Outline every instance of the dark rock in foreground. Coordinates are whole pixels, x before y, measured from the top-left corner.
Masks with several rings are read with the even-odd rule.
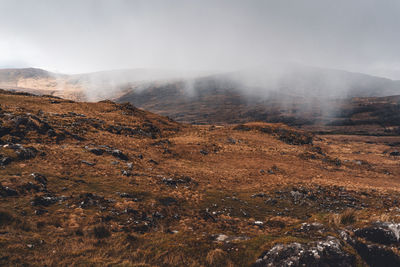
[[[384,222],[377,222],[370,227],[359,229],[355,231],[355,235],[359,237],[363,238],[369,241],[377,243],[386,245],[395,244],[400,244],[399,238],[400,228],[400,224]]]
[[[317,267],[321,266],[339,266],[337,267],[355,266],[356,257],[350,254],[344,250],[340,241],[333,237],[327,237],[327,239],[323,241],[313,242],[306,244],[295,243],[285,244],[278,244],[268,251],[257,260],[253,267],[274,266],[313,266]]]

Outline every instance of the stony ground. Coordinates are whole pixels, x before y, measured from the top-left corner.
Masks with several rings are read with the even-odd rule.
[[[128,104],[116,104],[110,101],[95,103],[78,103],[52,97],[39,97],[0,91],[0,253],[0,265],[35,266],[84,265],[153,266],[299,266],[303,264],[317,266],[399,266],[400,194],[400,137],[390,136],[315,135],[279,124],[255,123],[221,126],[193,126],[177,123],[167,118],[140,110]]]

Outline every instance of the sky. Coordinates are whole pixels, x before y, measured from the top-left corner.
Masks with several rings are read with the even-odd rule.
[[[260,0],[143,0],[0,0],[0,67],[37,67],[61,73],[77,73],[128,68],[217,71],[235,70],[263,66],[272,66],[277,62],[287,62],[360,72],[400,80],[400,1],[396,0]]]

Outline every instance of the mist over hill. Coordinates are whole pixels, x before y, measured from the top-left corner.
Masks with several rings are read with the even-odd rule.
[[[396,116],[399,105],[397,98],[381,98],[387,96],[400,95],[400,83],[389,79],[344,71],[300,66],[295,66],[290,68],[279,68],[267,70],[250,70],[214,75],[192,79],[182,79],[178,81],[162,83],[149,83],[126,90],[126,94],[116,100],[120,102],[130,102],[139,107],[160,114],[169,116],[177,121],[201,124],[241,123],[251,121],[282,122],[290,125],[303,126],[318,125],[320,129],[325,126],[363,125],[379,124],[385,113],[386,118],[391,118],[390,123],[386,119],[386,126],[376,126],[383,131],[387,125],[400,125],[400,122]],[[371,110],[381,109],[381,115],[377,117],[370,113]],[[370,106],[360,110],[360,106]],[[364,132],[372,131],[364,128]]]
[[[319,129],[323,126],[365,125],[378,124],[379,132],[385,131],[386,127],[399,126],[397,112],[399,104],[396,98],[381,98],[400,95],[400,82],[385,78],[338,70],[297,65],[277,64],[272,67],[256,68],[230,72],[209,74],[190,72],[138,69],[105,71],[92,73],[65,75],[32,68],[22,69],[0,69],[0,88],[25,91],[41,95],[45,94],[57,96],[79,101],[97,101],[109,99],[119,102],[129,102],[141,108],[170,117],[178,121],[200,124],[242,123],[251,121],[282,122],[291,125],[308,127],[318,125]],[[380,110],[380,116],[373,116],[369,109]],[[372,131],[367,128],[362,131]]]

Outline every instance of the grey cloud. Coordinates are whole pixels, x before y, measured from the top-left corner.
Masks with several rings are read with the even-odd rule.
[[[168,1],[78,0],[69,1],[51,0],[0,0],[0,65],[7,65],[11,62],[19,62],[56,71],[73,73],[123,68],[189,69],[194,70],[232,70],[270,64],[277,61],[290,62],[369,73],[400,79],[400,37],[398,30],[400,23],[400,2],[396,0],[359,0],[347,1],[343,0],[253,1],[228,0],[224,1],[184,1],[172,0]]]

